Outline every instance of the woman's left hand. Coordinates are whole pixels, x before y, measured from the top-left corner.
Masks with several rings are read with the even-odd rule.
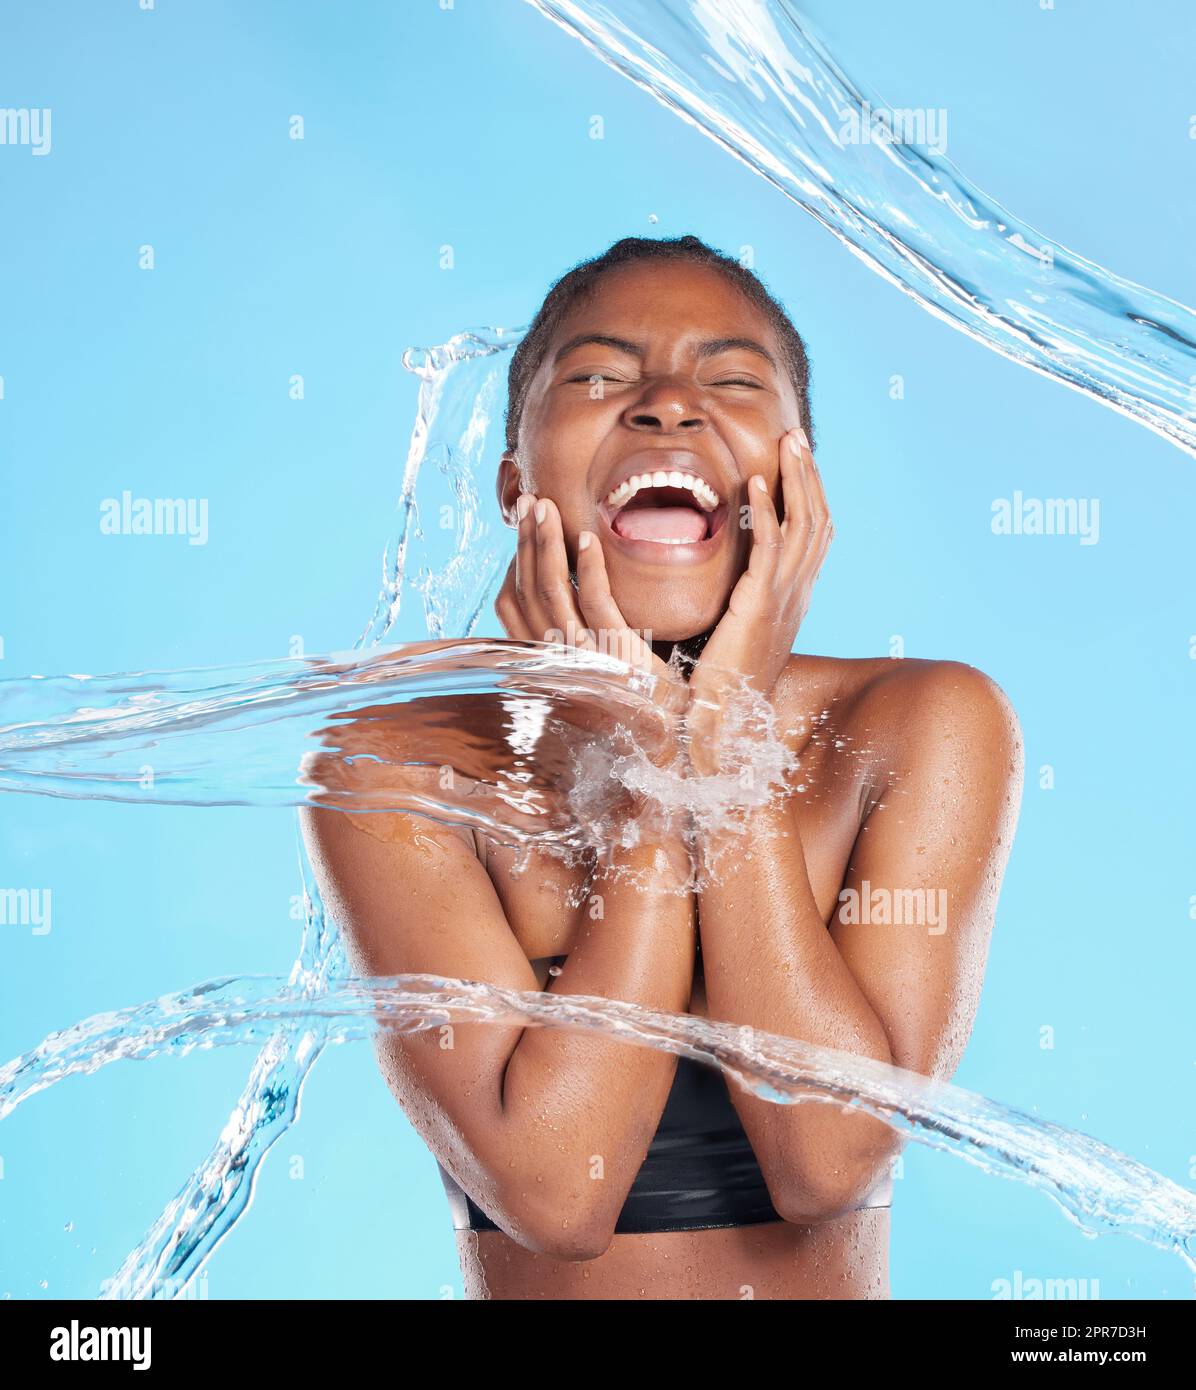
[[[799,629],[809,606],[812,590],[834,533],[822,485],[804,429],[793,429],[779,440],[780,470],[785,520],[780,522],[762,475],[750,477],[747,493],[751,511],[752,544],[748,566],[734,588],[726,611],[707,643],[691,679],[691,735],[706,738],[715,733],[727,701],[741,689],[743,681],[765,699],[770,699],[791,653]]]

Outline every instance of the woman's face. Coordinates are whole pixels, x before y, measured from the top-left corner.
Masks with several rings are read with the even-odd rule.
[[[749,478],[761,473],[780,513],[779,439],[802,423],[796,393],[783,362],[782,348],[766,316],[716,270],[683,262],[637,264],[604,274],[589,300],[574,307],[561,323],[529,388],[519,430],[518,464],[504,454],[499,480],[499,499],[509,525],[521,490],[551,499],[560,511],[570,565],[575,567],[579,532],[593,531],[601,545],[614,598],[629,626],[650,631],[653,641],[676,641],[702,633],[716,625],[747,562],[752,533],[739,524]]]

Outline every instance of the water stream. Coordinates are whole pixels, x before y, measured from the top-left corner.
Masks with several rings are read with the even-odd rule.
[[[419,380],[419,403],[378,601],[352,653],[201,670],[0,681],[0,791],[29,795],[186,805],[331,806],[353,815],[397,811],[480,828],[502,842],[576,858],[628,834],[619,797],[645,768],[644,744],[675,715],[668,689],[603,655],[475,637],[511,548],[509,537],[481,502],[509,353],[519,330],[476,329],[403,359]],[[235,1044],[259,1049],[240,1097],[210,1150],[106,1285],[106,1297],[179,1297],[247,1211],[265,1155],[297,1117],[304,1082],[326,1046],[371,1037],[383,1026],[411,1032],[457,1021],[582,1029],[706,1060],[765,1099],[857,1105],[908,1137],[1044,1191],[1086,1231],[1123,1231],[1196,1264],[1196,1195],[1095,1139],[968,1092],[862,1058],[695,1017],[660,1014],[618,1001],[506,991],[486,984],[419,976],[354,980],[300,849],[307,909],[300,951],[288,980],[232,977],[77,1022],[0,1067],[0,1117],[68,1075],[91,1073],[112,1062]],[[937,315],[1008,356],[1098,398],[1194,453],[1195,320],[1190,309],[1111,276],[1018,223],[939,157],[909,145],[845,140],[849,113],[869,100],[822,48],[797,10],[776,0],[530,1],[816,216],[857,255]],[[704,814],[733,822],[753,797],[772,795],[783,757],[755,786],[654,771],[659,814]],[[400,626],[429,640],[399,642]]]

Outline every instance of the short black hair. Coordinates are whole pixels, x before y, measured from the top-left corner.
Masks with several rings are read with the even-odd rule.
[[[660,239],[625,237],[598,256],[579,263],[554,282],[512,357],[508,375],[508,401],[506,415],[506,449],[514,454],[517,448],[520,424],[530,384],[562,319],[576,303],[593,293],[598,281],[608,272],[633,264],[649,261],[687,262],[716,269],[767,316],[781,344],[785,364],[797,395],[802,423],[812,444],[814,437],[809,398],[810,370],[805,343],[786,312],[753,271],[690,234],[676,238]]]

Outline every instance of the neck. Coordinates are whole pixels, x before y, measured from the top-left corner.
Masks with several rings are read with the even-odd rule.
[[[652,645],[654,653],[667,664],[676,664],[684,680],[688,681],[706,643],[712,634],[706,632],[698,635],[675,641],[654,641]]]

